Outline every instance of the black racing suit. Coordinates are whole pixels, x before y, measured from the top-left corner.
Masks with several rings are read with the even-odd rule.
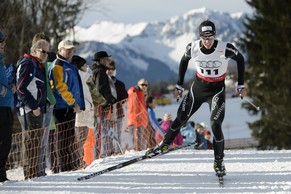
[[[209,103],[210,113],[210,119],[212,131],[214,135],[213,140],[214,155],[224,157],[224,138],[221,126],[224,119],[225,111],[225,84],[224,82],[226,73],[219,77],[214,75],[210,80],[204,79],[204,77],[198,76],[197,68],[204,66],[199,63],[196,67],[196,76],[187,95],[182,100],[177,112],[177,116],[173,122],[169,131],[165,136],[163,143],[169,145],[171,144],[181,128],[200,107],[205,102]],[[220,51],[226,59],[230,58],[237,62],[238,78],[238,85],[244,85],[244,59],[240,52],[230,43],[225,43],[224,52]],[[195,52],[191,51],[195,42],[188,44],[186,51],[181,60],[179,68],[179,79],[176,85],[183,85],[185,73],[188,68],[188,64],[191,58],[195,58]],[[213,46],[209,49],[207,49],[202,45],[201,41],[196,41],[197,47],[200,53],[206,60],[209,55],[215,51],[219,41],[215,39]],[[215,64],[213,59],[204,64],[205,70],[206,70],[212,66],[220,66]]]

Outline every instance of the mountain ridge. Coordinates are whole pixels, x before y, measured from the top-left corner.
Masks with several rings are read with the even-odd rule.
[[[174,16],[165,21],[147,22],[142,22],[134,24],[126,24],[109,21],[96,21],[92,26],[85,28],[76,26],[74,36],[76,41],[80,43],[75,53],[87,59],[89,65],[96,51],[104,50],[108,52],[116,62],[117,66],[117,77],[124,82],[127,88],[135,84],[141,78],[146,78],[149,82],[166,81],[177,79],[179,62],[183,54],[188,43],[195,39],[199,39],[198,32],[198,26],[203,20],[208,19],[212,21],[216,24],[217,32],[217,38],[232,43],[236,46],[236,44],[243,35],[243,20],[246,14],[240,13],[233,14],[209,10],[205,8],[191,10],[180,16]],[[185,80],[190,79],[192,75],[188,71]]]

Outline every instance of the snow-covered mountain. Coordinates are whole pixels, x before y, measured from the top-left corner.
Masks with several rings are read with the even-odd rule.
[[[232,14],[209,10],[204,8],[189,11],[181,16],[175,16],[166,21],[162,21],[149,23],[145,22],[133,24],[126,24],[107,21],[98,21],[88,28],[76,27],[74,35],[75,40],[80,43],[76,53],[86,58],[90,65],[95,52],[102,50],[107,51],[117,63],[117,77],[125,82],[127,88],[136,84],[137,80],[143,77],[150,81],[167,80],[177,80],[177,75],[179,62],[185,50],[187,44],[193,40],[198,38],[198,27],[201,22],[206,19],[212,20],[216,25],[218,38],[235,44],[242,35],[243,27],[243,19],[246,15],[241,13]],[[191,72],[189,71],[186,79],[191,77]]]

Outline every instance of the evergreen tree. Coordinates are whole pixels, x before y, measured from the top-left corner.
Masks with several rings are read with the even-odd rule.
[[[59,42],[71,32],[79,20],[83,11],[87,7],[83,0],[76,0],[72,1],[64,0],[52,0],[48,1],[42,0],[0,0],[0,30],[5,33],[7,42],[5,54],[5,63],[11,63],[15,64],[22,57],[24,53],[29,52],[31,45],[32,38],[36,33],[43,32],[51,38],[51,50],[55,52]]]
[[[244,107],[252,114],[260,114],[261,118],[253,123],[249,124],[253,132],[253,136],[258,140],[261,147],[266,148],[291,149],[291,102],[290,98],[291,92],[291,43],[290,39],[291,23],[290,17],[291,13],[291,1],[287,0],[248,0],[247,2],[254,10],[254,15],[248,18],[245,23],[246,28],[245,37],[243,40],[244,47],[248,55],[248,64],[246,76],[247,89],[248,95],[253,99],[254,103],[261,107],[261,111],[257,112],[247,103]]]

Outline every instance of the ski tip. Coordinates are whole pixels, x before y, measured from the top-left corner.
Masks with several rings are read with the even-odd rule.
[[[87,177],[80,177],[76,179],[79,181],[90,179]]]

